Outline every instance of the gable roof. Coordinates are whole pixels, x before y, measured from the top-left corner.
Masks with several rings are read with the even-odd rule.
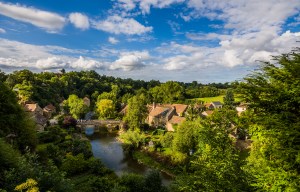
[[[209,107],[213,104],[211,103],[207,103],[203,106],[208,107]]]
[[[221,105],[223,104],[219,101],[213,101],[212,104],[215,105]]]
[[[202,112],[202,115],[207,116],[208,116],[212,115],[214,111],[210,110],[209,110]]]
[[[55,106],[54,106],[51,104],[47,105],[44,109],[45,109],[49,111],[54,111],[56,109]]]
[[[172,124],[179,124],[183,122],[186,118],[178,116],[174,116],[167,122],[170,122]]]
[[[39,107],[37,103],[33,104],[27,104],[23,107],[26,109],[24,110],[28,112],[32,112],[37,111],[35,110]]]
[[[180,104],[174,104],[171,106],[175,107],[177,113],[181,113],[185,112],[188,107],[188,105]]]
[[[169,110],[169,108],[163,107],[154,107],[156,108],[152,109],[149,115],[152,116],[157,116],[164,112]]]

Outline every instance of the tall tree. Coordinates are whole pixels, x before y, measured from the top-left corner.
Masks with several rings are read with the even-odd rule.
[[[124,121],[128,124],[131,129],[140,129],[142,124],[144,123],[147,115],[147,110],[144,94],[135,96],[128,100],[128,104],[126,113],[124,119]]]
[[[298,50],[296,51],[273,58],[273,62],[266,62],[262,63],[260,70],[252,74],[245,78],[244,82],[240,83],[239,90],[243,97],[245,102],[249,103],[250,107],[253,112],[252,119],[255,123],[249,127],[253,142],[247,166],[245,168],[252,177],[252,185],[262,191],[300,191],[300,136],[300,68],[300,55]]]
[[[97,111],[99,115],[99,119],[110,119],[115,117],[115,106],[112,100],[106,99],[102,99],[98,101],[96,105],[97,107]]]
[[[232,108],[234,104],[234,94],[232,89],[227,89],[225,96],[223,99],[224,103],[224,105],[230,108]]]
[[[13,91],[10,90],[4,83],[0,82],[0,126],[0,137],[11,138],[12,141],[19,149],[24,150],[27,146],[33,148],[35,147],[36,143],[36,130],[34,122],[30,119],[17,102],[17,98]]]
[[[88,111],[88,106],[85,105],[83,99],[79,98],[77,97],[79,96],[72,94],[74,95],[70,95],[68,99],[67,99],[65,104],[69,107],[71,115],[76,119],[83,118],[85,113]]]
[[[242,169],[243,161],[239,158],[239,153],[235,148],[229,134],[231,130],[232,112],[224,110],[220,112],[215,112],[211,117],[204,119],[199,119],[193,122],[189,122],[185,126],[190,127],[194,127],[194,130],[186,128],[186,132],[194,132],[189,136],[194,138],[193,143],[191,138],[184,135],[181,144],[181,146],[189,147],[184,150],[195,148],[195,154],[191,157],[190,166],[188,169],[188,174],[183,174],[176,178],[175,187],[174,191],[248,191],[249,187],[246,180],[246,175]],[[181,126],[177,129],[180,130]],[[185,139],[186,143],[183,143]]]

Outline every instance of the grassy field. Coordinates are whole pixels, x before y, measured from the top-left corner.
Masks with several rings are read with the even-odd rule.
[[[221,96],[212,97],[196,98],[192,100],[203,101],[205,102],[203,103],[209,103],[215,101],[219,101],[223,103],[223,101],[224,103],[223,98],[225,95],[219,95]],[[236,96],[235,95],[235,100],[236,102],[241,101],[241,98],[239,98]]]

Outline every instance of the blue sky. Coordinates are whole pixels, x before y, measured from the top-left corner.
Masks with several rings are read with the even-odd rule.
[[[76,70],[96,70],[99,74],[111,75],[126,78],[142,79],[147,80],[155,79],[163,81],[172,80],[188,82],[195,80],[202,83],[215,82],[223,82],[239,80],[251,71],[256,68],[261,60],[269,60],[270,56],[288,52],[294,47],[299,47],[300,33],[300,0],[294,0],[230,0],[226,1],[222,0],[91,0],[87,1],[79,0],[51,0],[35,1],[31,0],[13,1],[0,1],[0,70],[7,72],[26,68],[35,71],[57,71],[64,67],[67,71]]]

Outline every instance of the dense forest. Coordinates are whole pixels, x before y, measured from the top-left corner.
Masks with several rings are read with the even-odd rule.
[[[147,191],[151,192],[168,191],[300,191],[300,52],[296,51],[275,57],[272,61],[261,63],[260,69],[255,71],[239,82],[203,85],[197,82],[187,83],[171,81],[163,83],[153,80],[148,82],[140,80],[124,79],[102,76],[93,71],[67,72],[54,73],[50,72],[34,73],[28,70],[17,71],[10,74],[0,73],[0,163],[0,191]],[[93,118],[102,119],[121,119],[126,126],[120,130],[120,137],[127,152],[142,162],[152,166],[154,170],[145,176],[133,174],[125,174],[119,178],[98,159],[94,158],[88,141],[80,139],[80,132],[76,126],[76,120],[83,118],[88,111],[96,112]],[[189,104],[185,121],[175,127],[175,132],[168,132],[162,127],[152,126],[145,123],[148,112],[147,105],[154,103]],[[35,124],[28,114],[23,110],[22,105],[36,101],[42,108],[51,103],[61,110],[57,114],[59,121],[58,125],[48,125],[43,132],[36,132]],[[202,117],[203,109],[193,107],[203,104],[196,98],[220,96],[224,95],[223,108],[217,109],[209,116]],[[155,169],[165,170],[174,176],[174,180],[170,186],[162,186],[159,174]],[[236,109],[239,104],[247,105],[247,110],[239,115]],[[90,97],[91,103],[90,107],[84,106],[83,97]],[[127,105],[127,113],[118,113]],[[233,98],[237,96],[241,99],[238,102]],[[240,144],[248,143],[247,148]],[[148,147],[151,140],[153,147]]]

